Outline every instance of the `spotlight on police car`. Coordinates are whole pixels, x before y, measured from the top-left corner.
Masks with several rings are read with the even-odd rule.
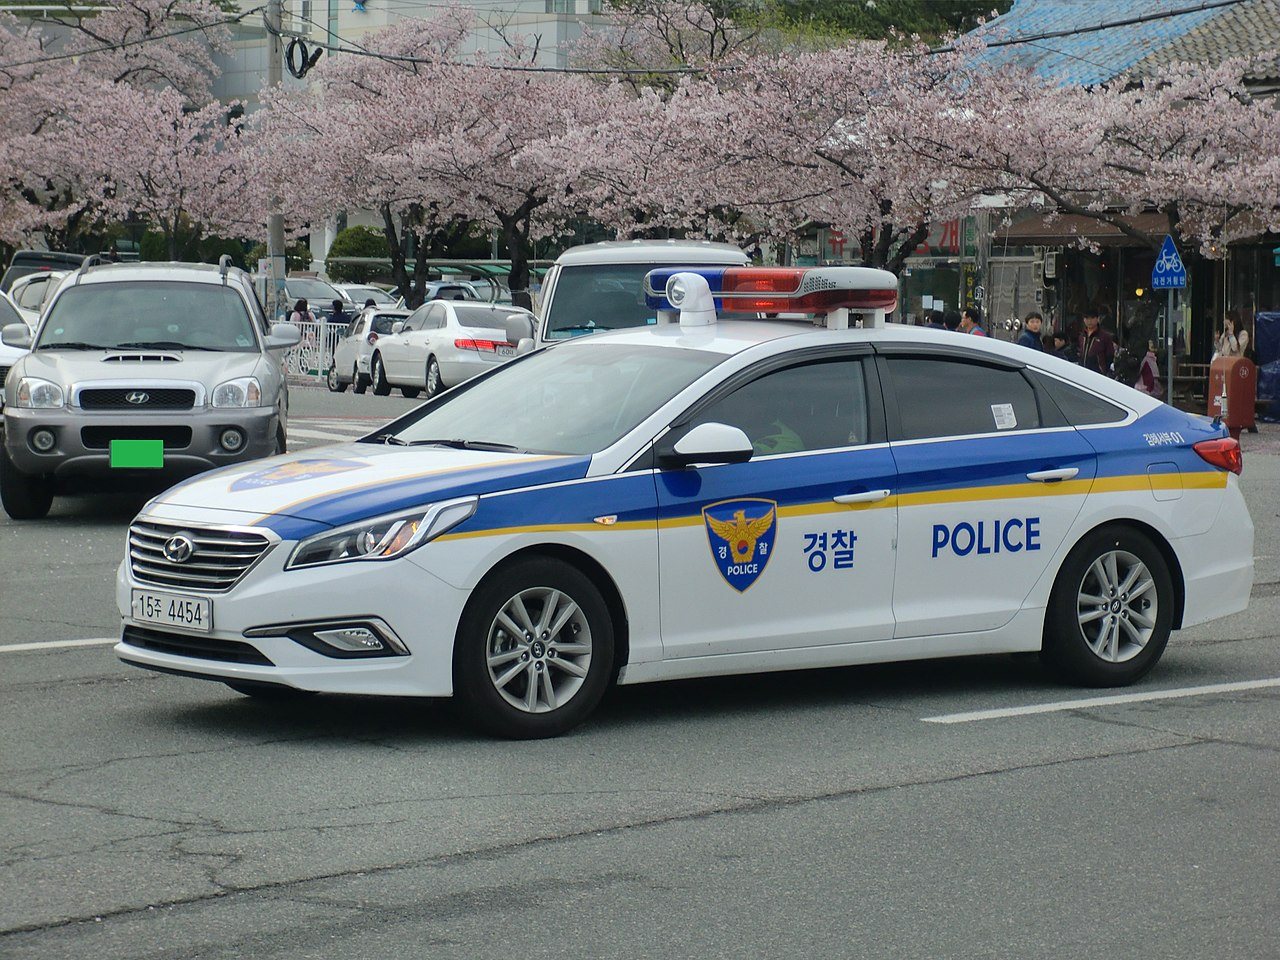
[[[666,298],[673,308],[679,311],[679,322],[681,326],[697,326],[714,324],[716,320],[715,302],[707,280],[699,274],[688,272],[680,272],[672,275],[667,282],[665,290]]]

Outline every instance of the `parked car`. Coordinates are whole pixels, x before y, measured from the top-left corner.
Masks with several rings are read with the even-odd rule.
[[[299,299],[305,299],[311,312],[319,322],[325,322],[333,312],[333,301],[337,300],[345,303],[348,299],[334,285],[316,277],[301,277],[291,276],[285,279],[285,289],[288,302],[287,307],[290,313]]]
[[[43,308],[50,302],[59,285],[70,272],[63,270],[43,270],[18,277],[9,288],[8,294],[28,325],[34,331]]]
[[[12,346],[0,342],[0,391],[3,388],[9,369],[15,365],[20,358],[29,352],[27,348]],[[8,294],[0,292],[0,327],[25,323],[25,319],[14,305]]]
[[[424,390],[429,398],[515,356],[515,344],[508,341],[505,323],[512,317],[522,317],[528,325],[534,322],[533,314],[519,308],[489,304],[436,300],[424,304],[388,336],[379,339],[370,360],[370,375],[374,394],[388,395],[393,385],[398,386],[406,397],[413,398]]]
[[[356,305],[356,309],[363,309],[369,299],[373,300],[375,306],[384,308],[395,309],[400,301],[383,288],[371,285],[353,284],[334,284],[335,288],[347,299]]]
[[[83,264],[87,257],[82,254],[43,250],[18,250],[14,255],[0,282],[0,292],[8,292],[16,279],[34,273],[50,270],[59,270],[64,272],[74,270]]]
[[[559,256],[543,280],[538,313],[541,318],[535,337],[539,345],[602,331],[656,323],[654,311],[646,306],[643,285],[644,277],[650,270],[670,265],[694,267],[743,266],[750,262],[745,252],[729,244],[675,240],[669,241],[613,241],[589,244],[571,248]]]
[[[296,326],[279,323],[264,337],[262,311],[247,275],[230,266],[228,257],[221,266],[168,263],[117,264],[82,268],[57,290],[33,338],[25,323],[12,323],[0,330],[0,341],[11,347],[32,349],[11,367],[5,384],[4,441],[0,454],[0,502],[13,519],[33,519],[46,515],[62,481],[74,477],[174,477],[283,452],[287,444],[287,388],[279,354],[300,340]]]
[[[327,385],[331,392],[344,392],[348,385],[353,385],[353,392],[364,394],[370,383],[370,357],[380,338],[391,334],[394,324],[405,321],[410,315],[408,310],[366,308],[352,322],[335,346],[333,359],[327,374]]]

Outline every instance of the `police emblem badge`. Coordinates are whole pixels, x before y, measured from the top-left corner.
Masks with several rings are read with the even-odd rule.
[[[247,474],[236,479],[229,485],[229,490],[236,491],[266,487],[350,471],[369,466],[368,462],[351,460],[324,459],[294,461]]]
[[[743,498],[723,501],[706,506],[702,511],[713,559],[726,582],[738,592],[743,592],[755,582],[763,572],[772,553],[776,532],[777,503],[773,501],[753,498]]]

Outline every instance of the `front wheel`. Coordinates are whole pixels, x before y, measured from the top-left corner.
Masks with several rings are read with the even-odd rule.
[[[0,439],[0,501],[6,513],[14,520],[28,520],[41,519],[47,515],[51,507],[54,494],[52,479],[47,477],[26,475],[17,469]]]
[[[598,705],[613,674],[614,632],[610,613],[597,587],[577,567],[552,558],[529,558],[489,576],[473,593],[459,627],[454,654],[454,692],[469,721],[488,733],[514,740],[559,736],[583,721]]]
[[[1113,527],[1091,532],[1070,552],[1056,579],[1047,610],[1041,657],[1051,671],[1067,681],[1087,686],[1107,687],[1131,684],[1155,667],[1167,644],[1172,627],[1174,594],[1171,576],[1164,557],[1149,537],[1131,528]]]
[[[420,393],[420,389],[416,387],[401,387],[402,395],[407,399],[414,399],[418,397]]]
[[[339,393],[345,392],[347,384],[340,379],[335,363],[332,361],[326,376],[326,383],[330,392]]]
[[[352,378],[352,385],[353,393],[358,394],[365,394],[369,384],[368,378],[359,373],[358,367],[353,367]]]
[[[375,354],[372,360],[371,371],[371,383],[374,394],[378,396],[388,396],[391,391],[391,385],[387,378],[380,354]]]

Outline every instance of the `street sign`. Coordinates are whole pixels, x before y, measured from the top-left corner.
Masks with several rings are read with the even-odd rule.
[[[1153,289],[1180,289],[1186,287],[1187,279],[1185,267],[1171,236],[1166,235],[1152,271],[1152,280],[1151,285]]]

